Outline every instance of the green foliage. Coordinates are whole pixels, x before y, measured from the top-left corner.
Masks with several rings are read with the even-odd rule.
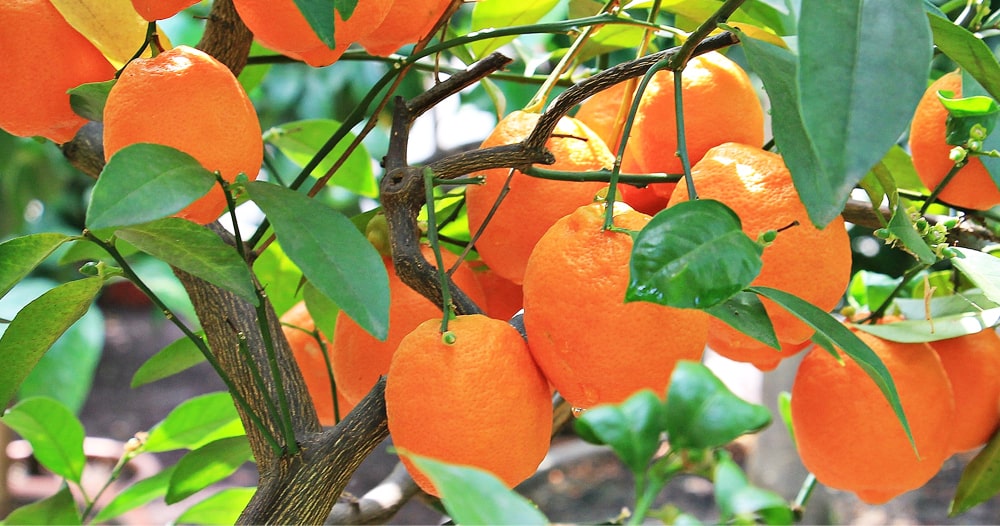
[[[176,374],[205,361],[205,358],[197,346],[190,338],[182,337],[168,345],[152,356],[134,373],[130,386],[136,388]]]
[[[54,400],[42,397],[37,397],[24,400],[5,412],[2,421],[9,426],[31,444],[34,457],[51,472],[72,482],[80,485],[86,460],[83,449],[84,433],[83,425],[65,406]]]
[[[175,466],[170,466],[152,476],[134,483],[115,496],[113,500],[106,505],[101,510],[94,518],[93,522],[102,523],[119,516],[133,509],[137,508],[165,495],[175,468]]]
[[[760,523],[767,524],[784,525],[794,523],[793,514],[786,501],[778,494],[751,485],[742,471],[727,453],[721,452],[714,472],[715,492],[715,500],[719,507],[723,523],[754,524]]]
[[[780,345],[772,324],[762,302],[757,295],[746,291],[740,291],[722,303],[706,310],[708,313],[738,330],[779,351]]]
[[[143,449],[148,452],[161,452],[185,448],[194,450],[219,439],[244,435],[244,430],[230,395],[224,391],[197,396],[187,400],[175,408],[159,423],[151,429]]]
[[[950,517],[954,517],[963,513],[995,496],[1000,490],[1000,478],[997,474],[1000,470],[1000,435],[995,434],[988,443],[969,463],[963,472],[948,512]]]
[[[177,462],[170,479],[165,498],[167,504],[174,504],[228,477],[246,462],[253,459],[249,444],[245,435],[241,435],[215,440],[189,452]]]
[[[587,411],[575,421],[574,426],[577,433],[581,438],[591,443],[608,445],[633,473],[637,475],[643,473],[659,448],[659,441],[665,417],[663,404],[657,394],[650,390],[644,390],[633,395],[619,405],[601,405]]]
[[[15,285],[26,277],[58,248],[72,238],[64,234],[54,233],[40,233],[13,238],[0,244],[0,298],[7,294]]]
[[[264,135],[264,139],[275,146],[299,167],[305,167],[318,152],[322,152],[325,144],[343,124],[332,119],[313,119],[290,122],[270,129]],[[329,182],[362,196],[371,197],[378,197],[378,188],[371,166],[371,157],[364,145],[359,145],[346,159]],[[349,132],[311,172],[314,177],[321,177],[333,168],[335,160],[339,159],[346,153],[347,145],[354,141],[356,136]]]
[[[59,491],[51,496],[19,508],[13,511],[3,520],[2,524],[27,526],[31,525],[46,526],[56,524],[70,526],[82,524],[81,518],[72,494],[68,486],[64,485]]]
[[[548,0],[533,2],[511,2],[504,0],[484,0],[475,4],[472,14],[471,31],[486,31],[492,28],[534,24],[540,20],[558,4],[557,0]],[[468,46],[473,56],[478,59],[483,57],[515,39],[515,37],[500,37],[474,42]]]
[[[218,492],[193,505],[179,517],[176,522],[180,524],[204,524],[208,525],[223,524],[234,524],[255,493],[256,488],[228,488]]]

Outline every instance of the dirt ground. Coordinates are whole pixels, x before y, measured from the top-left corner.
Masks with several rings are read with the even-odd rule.
[[[222,384],[205,363],[179,375],[133,390],[128,385],[137,367],[166,344],[181,336],[175,328],[147,311],[116,308],[106,310],[108,329],[106,347],[92,394],[80,415],[89,435],[123,441],[156,423],[180,402],[196,394],[224,389]],[[555,523],[600,523],[618,516],[633,499],[633,482],[627,471],[610,453],[571,439],[560,440],[554,450],[559,460],[519,487]],[[925,487],[898,498],[884,506],[865,506],[851,495],[818,487],[804,518],[806,524],[908,525],[913,524],[1000,524],[1000,499],[995,499],[959,517],[949,520],[946,511],[962,468],[970,455],[950,459],[942,472]],[[756,481],[792,499],[806,474],[789,448],[781,426],[773,426],[748,444],[749,457],[745,460]],[[673,481],[660,496],[659,505],[670,503],[709,523],[717,518],[709,482],[692,476]],[[394,466],[395,458],[386,452],[387,443],[365,461],[347,491],[358,496],[378,482]],[[121,519],[121,523],[167,524],[204,493],[169,508],[159,500]],[[405,506],[390,523],[397,524],[440,524],[443,518],[416,499]],[[255,471],[249,464],[225,483],[230,486],[255,484]],[[175,462],[179,454],[158,456],[144,467],[153,470]]]

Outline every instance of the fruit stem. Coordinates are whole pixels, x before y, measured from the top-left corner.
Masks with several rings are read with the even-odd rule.
[[[277,355],[275,351],[273,337],[270,330],[267,307],[268,305],[266,293],[258,286],[256,289],[259,300],[256,309],[258,326],[260,330],[269,366],[277,395],[280,412],[277,416],[284,436],[284,453],[295,456],[299,451],[299,447],[292,421],[292,417],[288,400],[283,383],[282,375],[277,360]],[[264,391],[265,397],[268,392]]]
[[[686,142],[686,136],[684,124],[683,105],[683,96],[682,69],[674,70],[674,99],[676,120],[678,155],[681,161],[688,193],[688,199],[691,201],[698,199],[691,171],[690,159],[688,153]]]
[[[921,215],[925,214],[927,210],[936,200],[939,195],[944,189],[946,186],[966,164],[965,162],[953,164],[952,167],[939,184],[935,186],[931,193],[924,202],[919,211]]]
[[[588,182],[594,181],[607,182],[612,181],[613,171],[608,169],[582,172],[553,170],[539,167],[534,165],[522,172],[528,175],[539,178],[563,181]],[[683,177],[679,174],[654,173],[632,174],[619,174],[617,181],[621,183],[646,185],[656,183],[677,182]]]
[[[442,306],[443,316],[440,330],[442,334],[447,333],[449,320],[454,314],[451,299],[450,289],[448,285],[448,278],[445,269],[437,232],[437,227],[434,209],[435,205],[433,180],[434,174],[430,168],[424,168],[423,172],[428,222],[428,238],[435,257],[438,276],[441,288]]]
[[[233,330],[237,332],[238,344],[238,351],[247,364],[252,378],[257,388],[262,392],[267,392],[266,385],[262,376],[256,360],[254,360],[249,352],[249,348],[245,334],[237,330],[234,325],[229,325]],[[271,397],[264,397],[264,402],[269,412],[277,417],[281,416]],[[275,454],[280,454],[280,445],[276,441],[273,446]]]
[[[814,490],[817,485],[817,479],[812,473],[808,473],[798,494],[792,504],[791,508],[796,517],[796,522],[800,521],[806,505]]]
[[[332,369],[332,364],[326,344],[318,329],[309,332],[318,344],[325,363],[328,379],[330,383],[330,394],[332,398],[332,404],[334,415],[334,420],[335,424],[340,422],[341,418],[336,381]]]

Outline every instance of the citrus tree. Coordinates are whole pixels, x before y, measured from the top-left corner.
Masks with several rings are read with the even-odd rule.
[[[1000,193],[996,125],[1000,67],[988,43],[1000,27],[1000,13],[983,1],[859,0],[833,3],[774,0],[595,1],[317,0],[179,2],[24,0],[0,5],[4,146],[0,298],[44,273],[55,279],[2,317],[0,387],[7,425],[32,444],[37,461],[66,481],[61,491],[8,515],[7,523],[102,523],[160,496],[178,503],[252,459],[259,473],[257,487],[226,490],[190,508],[178,522],[357,523],[386,518],[420,491],[460,522],[546,523],[549,519],[510,489],[536,472],[554,434],[571,428],[583,440],[608,446],[635,476],[636,501],[619,521],[689,521],[674,508],[652,509],[653,501],[671,478],[690,473],[712,480],[722,521],[793,522],[817,483],[852,492],[868,503],[882,503],[922,486],[957,452],[979,450],[958,484],[950,512],[959,515],[1000,491],[1000,338],[1000,262],[992,254]],[[176,465],[102,503],[82,489],[84,429],[76,415],[92,379],[94,358],[61,351],[98,296],[128,280],[184,335],[136,370],[133,385],[148,384],[207,361],[228,390],[185,401],[150,430],[137,430],[109,481],[136,455],[187,449]],[[784,421],[810,474],[794,502],[750,483],[725,446],[774,422]],[[769,372],[785,358],[804,353],[793,388],[776,413],[737,398],[700,360],[706,348]],[[446,133],[475,144],[412,161],[418,118],[454,100],[497,116],[481,145],[461,123]],[[403,467],[389,478],[399,497],[363,506],[336,504],[359,464],[390,435]],[[148,261],[169,268],[185,292],[180,299],[150,280],[141,267]],[[303,87],[320,78],[324,87],[292,110],[269,85]],[[877,268],[852,251],[852,235],[886,256]]]

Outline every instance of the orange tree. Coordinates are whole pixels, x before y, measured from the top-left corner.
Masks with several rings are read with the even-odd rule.
[[[640,523],[669,479],[691,472],[713,480],[721,520],[792,523],[818,483],[881,502],[922,484],[952,451],[978,450],[957,487],[950,513],[960,514],[1000,491],[996,374],[983,374],[1000,348],[990,337],[963,354],[969,336],[993,330],[1000,320],[1000,263],[995,256],[1000,155],[995,132],[1000,65],[985,40],[997,34],[1000,17],[987,3],[875,0],[829,3],[755,0],[707,2],[432,2],[333,0],[176,2],[169,12],[150,16],[128,2],[25,0],[0,5],[3,49],[0,181],[0,387],[6,424],[32,445],[37,462],[66,482],[54,495],[11,512],[7,522],[104,522],[158,497],[180,503],[252,459],[260,475],[256,487],[229,489],[191,507],[178,522],[358,523],[390,515],[419,487],[402,469],[391,476],[401,498],[358,506],[336,503],[360,463],[396,428],[396,450],[456,522],[544,523],[549,519],[508,489],[535,470],[553,430],[609,446],[635,476],[636,497],[627,520]],[[135,372],[134,385],[148,384],[207,360],[228,391],[189,399],[130,441],[108,484],[139,454],[187,449],[174,468],[132,485],[109,502],[84,489],[83,426],[76,415],[93,377],[96,351],[77,336],[93,302],[127,279],[185,335]],[[803,433],[802,456],[812,473],[794,502],[751,484],[724,446],[771,423],[769,410],[738,399],[696,358],[705,346],[730,347],[731,359],[772,364],[810,347],[784,418],[790,431]],[[441,316],[422,323],[364,398],[340,403],[333,360],[337,319],[348,319],[378,340],[388,338],[392,299],[384,253],[401,281],[440,307]],[[535,114],[512,140],[439,152],[420,163],[410,162],[416,119],[454,98],[502,117],[517,111]],[[531,234],[545,250],[499,250],[504,263],[531,270],[524,287],[510,275],[502,294],[523,299],[525,312],[503,320],[485,318],[478,300],[495,292],[457,287],[442,250],[489,269],[491,253],[475,249],[496,232]],[[802,236],[796,233],[846,228],[860,245],[889,256],[876,266],[857,253],[850,276],[823,254],[846,253],[846,236]],[[614,86],[619,106],[604,109],[596,135],[582,119],[566,130],[557,126],[588,98]],[[150,261],[169,269],[186,294],[180,303],[139,268]],[[875,465],[849,433],[875,434],[894,428]],[[493,202],[477,203],[474,227],[466,218],[465,189],[488,182]],[[814,288],[813,278],[842,295],[840,303],[796,296]],[[976,431],[957,441],[949,423],[974,413]],[[701,175],[729,173],[721,182],[698,198]],[[310,97],[292,108],[275,85]],[[626,149],[663,161],[648,166],[624,156]],[[562,202],[564,217],[542,217],[548,202]],[[724,68],[685,67],[709,55]],[[771,200],[800,213],[777,216]],[[644,310],[624,309],[630,301],[658,304]],[[450,135],[472,139],[461,120]],[[695,351],[671,355],[679,341]],[[738,213],[725,201],[740,193]],[[825,432],[854,421],[848,432]]]

